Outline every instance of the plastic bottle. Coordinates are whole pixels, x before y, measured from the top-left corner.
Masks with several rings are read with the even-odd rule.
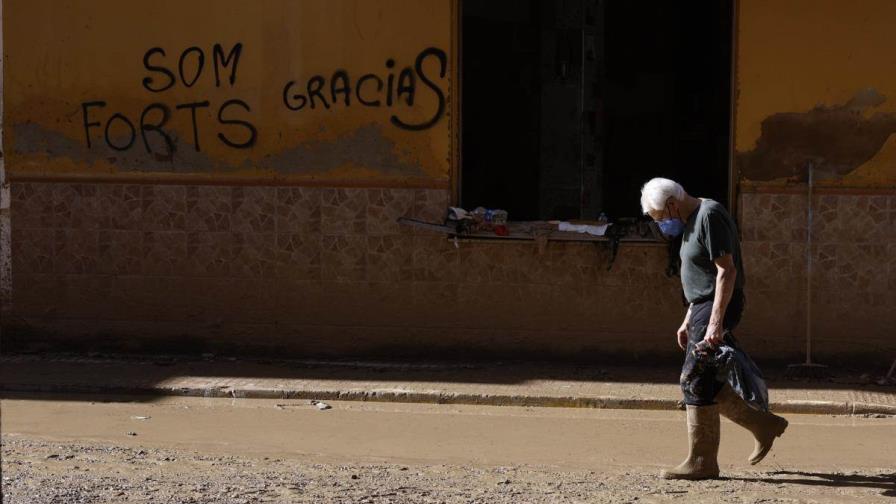
[[[508,218],[508,212],[504,210],[498,209],[493,209],[495,210],[490,210],[491,214],[491,223],[495,225],[506,225]]]

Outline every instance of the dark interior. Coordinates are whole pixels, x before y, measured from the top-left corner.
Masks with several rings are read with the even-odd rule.
[[[462,3],[462,148],[461,203],[466,209],[481,206],[507,209],[512,220],[596,218],[602,211],[611,217],[639,216],[639,187],[650,177],[663,176],[678,180],[692,195],[710,197],[728,205],[728,177],[732,1],[694,2],[659,0],[469,0]]]
[[[462,206],[473,209],[478,206],[507,209],[512,220],[538,219],[538,174],[540,119],[539,51],[538,0],[467,1],[462,3],[463,20],[462,49],[462,141],[461,193]]]

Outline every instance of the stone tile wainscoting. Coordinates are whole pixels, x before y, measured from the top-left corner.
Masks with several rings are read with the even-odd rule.
[[[812,265],[811,279],[807,279],[808,196],[804,194],[778,194],[744,193],[741,197],[741,222],[745,263],[748,279],[748,313],[741,332],[743,336],[772,351],[793,355],[794,361],[801,361],[805,349],[807,316],[807,280],[811,281],[811,327],[813,350],[816,360],[834,364],[846,358],[856,359],[861,356],[883,362],[896,356],[896,195],[826,194],[814,195],[811,255]]]
[[[441,221],[449,196],[446,190],[34,183],[12,183],[13,304],[4,315],[4,348],[49,346],[145,351],[286,354],[296,356],[379,356],[615,359],[676,358],[673,334],[682,314],[677,279],[665,278],[666,249],[624,245],[611,271],[606,270],[610,254],[604,245],[553,242],[542,255],[533,243],[453,242],[438,234],[401,226],[394,219],[407,215],[431,221]],[[814,199],[812,328],[816,358],[830,362],[853,358],[887,360],[896,350],[892,330],[896,316],[896,196],[825,194]],[[740,218],[748,282],[746,314],[738,334],[746,347],[759,358],[801,361],[806,331],[806,195],[743,193]]]
[[[683,313],[676,279],[665,277],[666,248],[623,246],[611,271],[606,271],[610,253],[605,245],[552,243],[542,255],[533,243],[460,242],[458,247],[444,236],[396,224],[400,215],[440,222],[450,199],[447,190],[51,183],[19,182],[12,184],[13,304],[6,317],[6,347],[67,347],[137,351],[251,353],[300,356],[555,357],[590,359],[632,358],[675,353],[673,332]]]

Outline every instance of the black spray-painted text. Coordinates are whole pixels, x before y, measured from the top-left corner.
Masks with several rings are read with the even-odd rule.
[[[353,81],[348,71],[340,69],[333,72],[329,80],[320,74],[309,78],[303,87],[295,81],[287,82],[283,90],[283,103],[289,110],[300,111],[307,106],[312,109],[320,107],[327,109],[337,105],[348,107],[356,102],[365,107],[391,107],[402,103],[408,107],[414,107],[418,79],[437,99],[436,109],[428,120],[415,124],[407,122],[394,114],[390,116],[390,122],[400,128],[408,130],[425,130],[437,123],[445,113],[446,96],[434,78],[426,73],[424,66],[430,57],[438,63],[438,79],[444,78],[447,70],[447,57],[444,51],[437,48],[428,48],[421,52],[416,59],[413,67],[407,66],[396,72],[394,59],[388,59],[385,63],[387,74],[384,78],[374,73],[364,74]]]
[[[143,54],[142,62],[145,73],[139,83],[152,99],[139,114],[128,115],[103,99],[83,101],[81,107],[85,144],[89,150],[100,142],[114,151],[127,151],[139,145],[158,160],[171,160],[178,149],[178,140],[171,128],[172,124],[190,125],[193,149],[200,153],[207,139],[202,140],[210,127],[217,141],[231,149],[248,149],[257,143],[259,132],[252,119],[252,107],[244,100],[234,97],[216,103],[201,94],[186,102],[174,103],[163,100],[167,91],[179,88],[192,89],[199,84],[217,88],[236,88],[244,45],[238,42],[228,48],[216,42],[208,51],[196,45],[171,54],[163,47],[152,47]],[[302,86],[296,81],[288,81],[282,90],[282,106],[293,112],[309,109],[330,109],[336,106],[350,107],[355,103],[365,107],[385,107],[396,111],[388,118],[393,125],[404,130],[419,131],[431,128],[445,115],[446,95],[440,84],[447,72],[447,55],[439,48],[428,48],[420,52],[413,64],[397,70],[394,59],[387,59],[385,76],[368,72],[353,80],[348,70],[336,70],[329,78],[319,75],[312,76]],[[436,107],[422,122],[412,122],[401,117],[397,107],[413,108],[420,92],[432,93],[436,100]]]

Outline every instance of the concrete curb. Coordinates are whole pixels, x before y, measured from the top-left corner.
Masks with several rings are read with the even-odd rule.
[[[605,397],[547,396],[454,393],[448,392],[420,392],[385,390],[313,390],[216,387],[208,388],[188,387],[140,386],[47,385],[11,384],[0,384],[0,394],[34,393],[51,394],[71,394],[179,396],[189,397],[265,399],[354,401],[504,406],[553,407],[608,409],[678,410],[682,409],[677,399]],[[778,413],[840,415],[896,415],[896,406],[861,402],[851,402],[799,400],[789,400],[771,403],[771,409]]]

